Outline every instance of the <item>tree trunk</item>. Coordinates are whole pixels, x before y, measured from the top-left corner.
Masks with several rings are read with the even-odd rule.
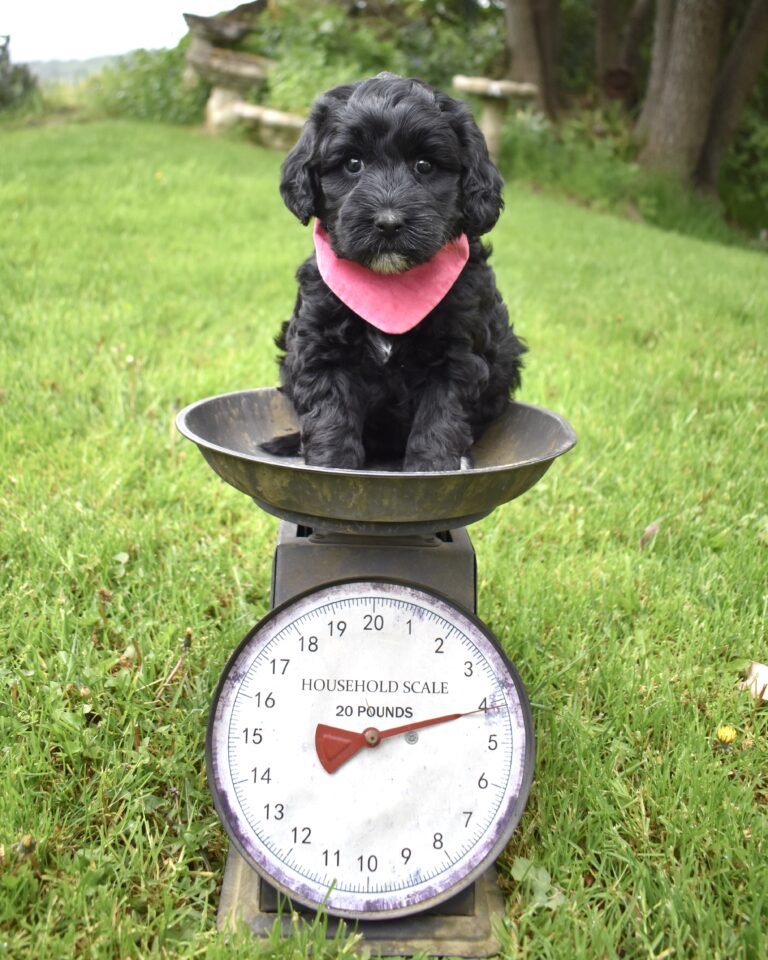
[[[641,45],[653,21],[654,0],[607,0],[597,0],[595,28],[595,49],[596,83],[604,99],[621,101],[629,108],[637,103],[642,71]]]
[[[646,167],[666,171],[686,181],[692,177],[707,133],[718,67],[723,21],[727,0],[677,0],[663,88],[658,105],[651,119],[647,142],[640,155],[640,162]]]
[[[549,115],[554,118],[557,114],[560,106],[557,72],[560,54],[561,33],[560,0],[534,0],[534,8],[537,36],[542,58],[545,87],[546,108]]]
[[[700,187],[714,191],[717,187],[721,162],[732,139],[745,103],[756,82],[768,52],[768,0],[752,0],[741,28],[719,73],[710,116],[709,126],[694,178]]]
[[[655,114],[659,104],[664,86],[668,62],[676,0],[657,0],[654,24],[652,49],[649,78],[641,112],[635,128],[635,137],[642,142],[647,138]]]
[[[622,56],[623,64],[629,71],[633,79],[636,92],[641,89],[641,76],[643,72],[641,47],[652,26],[654,17],[654,0],[636,0],[629,15],[624,34]]]
[[[625,15],[624,5],[613,0],[597,0],[596,9],[595,51],[596,61],[596,71],[598,83],[602,84],[606,74],[610,71],[623,66],[622,33],[622,28]]]
[[[551,117],[556,115],[556,99],[554,83],[554,64],[552,60],[555,54],[557,11],[559,0],[507,0],[505,7],[505,18],[508,48],[510,55],[510,79],[534,84],[540,92],[537,101],[541,109]]]

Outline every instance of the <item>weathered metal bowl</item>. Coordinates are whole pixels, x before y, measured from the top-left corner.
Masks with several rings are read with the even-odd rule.
[[[299,429],[291,403],[275,388],[261,388],[219,395],[193,403],[178,414],[176,421],[179,431],[198,446],[208,463],[222,479],[253,498],[262,509],[278,517],[325,532],[389,536],[433,533],[464,526],[483,518],[498,506],[521,495],[541,478],[555,458],[568,451],[577,440],[569,424],[559,415],[537,406],[511,401],[504,414],[490,424],[472,451],[474,466],[470,470],[439,472],[404,472],[400,470],[352,470],[307,466],[301,457],[276,457],[259,448],[264,441]]]

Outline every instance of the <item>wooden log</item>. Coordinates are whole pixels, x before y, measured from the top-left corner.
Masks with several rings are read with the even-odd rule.
[[[271,59],[254,54],[230,50],[213,46],[198,38],[194,38],[187,52],[187,63],[200,75],[214,86],[219,86],[244,93],[256,86],[260,86],[264,83],[273,64]]]
[[[460,91],[477,95],[483,97],[502,99],[517,97],[530,100],[538,95],[538,89],[535,84],[512,81],[504,79],[498,80],[480,77],[470,77],[462,75],[455,75],[452,80],[454,88]]]
[[[300,132],[304,125],[306,118],[302,116],[281,111],[265,106],[240,101],[234,108],[237,116],[240,120],[252,121],[266,125],[283,127]]]
[[[212,91],[206,106],[206,128],[215,133],[228,128],[239,122],[247,126],[254,134],[256,140],[263,145],[278,149],[287,150],[296,142],[304,125],[305,117],[246,102],[238,92],[224,87],[215,87]]]
[[[244,102],[240,93],[234,90],[223,87],[213,87],[206,104],[205,119],[205,126],[210,132],[217,133],[230,127],[236,123],[235,107],[240,103]]]
[[[242,101],[234,106],[234,113],[237,120],[246,124],[254,130],[258,142],[266,146],[276,149],[287,150],[291,148],[298,139],[305,122],[305,117]]]
[[[496,162],[499,156],[501,141],[501,136],[509,99],[513,98],[530,99],[537,97],[538,89],[534,84],[505,80],[495,80],[487,78],[455,75],[452,82],[455,89],[478,96],[482,103],[480,122],[479,126],[484,135],[491,159]]]
[[[254,20],[267,6],[267,0],[256,0],[256,2],[243,4],[232,10],[222,14],[208,17],[189,13],[182,14],[192,35],[216,45],[237,43],[253,30]]]

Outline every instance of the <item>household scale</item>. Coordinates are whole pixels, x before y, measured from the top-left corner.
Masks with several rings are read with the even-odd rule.
[[[301,458],[273,457],[259,448],[262,441],[298,429],[292,407],[278,390],[265,388],[221,395],[192,404],[179,414],[176,423],[220,476],[281,520],[273,565],[270,612],[246,635],[226,664],[213,699],[207,735],[206,764],[214,804],[231,841],[218,916],[221,929],[240,917],[258,935],[268,935],[278,917],[289,931],[291,913],[328,912],[330,936],[341,920],[354,925],[374,954],[393,956],[425,952],[468,957],[490,956],[498,951],[492,923],[505,909],[494,866],[522,816],[532,781],[535,749],[530,705],[522,680],[491,631],[476,617],[476,562],[466,526],[529,489],[577,439],[563,418],[543,408],[512,401],[472,450],[472,470],[410,474],[394,469],[340,470],[307,466]]]

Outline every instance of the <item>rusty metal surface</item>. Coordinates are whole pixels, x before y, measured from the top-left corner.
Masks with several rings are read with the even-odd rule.
[[[222,479],[253,498],[260,507],[278,517],[322,531],[390,536],[399,534],[428,533],[464,526],[482,518],[500,505],[521,495],[541,478],[555,458],[568,451],[577,442],[573,430],[562,417],[541,407],[511,401],[505,413],[490,425],[472,451],[474,469],[462,471],[407,473],[395,470],[343,470],[309,466],[299,457],[275,457],[260,449],[261,442],[297,430],[296,417],[289,402],[275,388],[262,388],[215,396],[190,405],[178,414],[176,424],[181,433],[196,444],[209,464]]]
[[[489,957],[498,953],[499,945],[493,934],[493,920],[504,915],[504,897],[496,882],[496,871],[492,868],[476,881],[474,891],[474,909],[469,913],[463,904],[458,907],[460,912],[450,915],[423,914],[394,920],[363,921],[353,926],[363,937],[356,952],[369,952],[375,956],[411,956],[421,950],[429,955],[463,957]],[[291,904],[283,902],[281,914],[262,908],[261,879],[233,846],[229,848],[217,920],[220,931],[232,929],[238,920],[246,923],[257,936],[268,937],[278,916],[286,937],[292,933]],[[335,937],[340,921],[328,916],[327,938]],[[300,923],[312,922],[313,915],[305,919],[301,916]]]
[[[276,606],[294,596],[316,586],[354,576],[361,578],[372,576],[398,578],[439,591],[472,612],[476,611],[476,566],[474,550],[466,530],[460,528],[442,536],[413,536],[409,538],[351,536],[336,534],[310,534],[283,520],[280,525],[273,564],[272,606]]]

